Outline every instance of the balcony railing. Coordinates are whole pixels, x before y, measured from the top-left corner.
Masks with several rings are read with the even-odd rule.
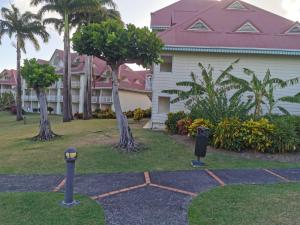
[[[80,88],[80,82],[78,81],[72,81],[71,83],[71,87],[74,88]]]
[[[47,100],[50,102],[57,102],[57,96],[47,96]]]
[[[9,93],[14,91],[11,89],[0,89],[0,93]]]
[[[110,96],[101,96],[103,97],[99,97],[99,103],[104,104],[111,104],[112,102],[112,97]]]

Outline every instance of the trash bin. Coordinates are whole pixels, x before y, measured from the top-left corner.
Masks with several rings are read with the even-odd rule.
[[[198,127],[197,131],[195,149],[195,155],[197,158],[197,160],[193,161],[192,162],[192,166],[197,167],[206,165],[200,161],[200,158],[204,158],[206,156],[208,143],[209,141],[209,129],[205,127]]]

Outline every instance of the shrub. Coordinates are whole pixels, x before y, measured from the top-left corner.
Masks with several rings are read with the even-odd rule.
[[[273,117],[273,115],[270,119],[275,126],[275,130],[273,138],[273,145],[271,149],[270,148],[270,152],[274,153],[278,153],[291,152],[300,151],[300,117],[294,116],[279,116]]]
[[[217,125],[214,131],[214,133],[213,142],[216,147],[221,148],[232,151],[241,151],[245,149],[245,147],[241,133],[242,122],[238,119],[225,119]]]
[[[180,120],[185,118],[186,116],[186,114],[182,111],[175,113],[170,113],[168,114],[168,118],[166,122],[165,123],[166,126],[168,131],[174,134],[176,134],[178,132],[177,127],[177,122]]]
[[[47,109],[50,115],[51,114],[53,114],[51,113],[55,110],[51,107],[47,107]]]
[[[198,127],[205,127],[210,129],[214,127],[213,126],[210,122],[209,120],[203,119],[197,119],[189,126],[188,131],[190,136],[195,137],[197,135],[197,131]]]
[[[134,116],[134,111],[128,110],[130,111],[125,112],[125,114],[127,117],[128,118],[133,118]]]
[[[138,121],[139,122],[142,118],[143,120],[144,115],[144,111],[140,108],[139,108],[135,110],[134,113],[134,118],[133,116],[134,120],[134,121]]]
[[[78,120],[84,119],[83,118],[83,113],[76,112],[74,115],[74,118]]]
[[[17,113],[17,108],[14,104],[12,107],[11,105],[10,112],[14,115],[18,114]],[[22,114],[25,115],[26,114],[25,110],[22,109]]]
[[[0,111],[9,110],[15,105],[15,100],[14,95],[10,92],[8,93],[4,93],[1,95],[0,96]]]
[[[217,147],[233,151],[240,151],[244,150],[251,149],[261,152],[270,152],[272,148],[273,144],[273,139],[275,132],[275,126],[270,122],[266,119],[262,119],[258,121],[250,120],[243,122],[238,119],[225,119],[216,126],[214,134],[214,139],[213,144]]]
[[[257,121],[251,120],[243,122],[241,132],[241,134],[243,137],[244,142],[247,147],[255,150],[261,152],[268,152],[271,148],[273,145],[273,139],[275,128],[275,126],[268,120],[263,118]]]
[[[151,108],[144,110],[144,118],[151,118],[152,112],[152,108]]]
[[[100,119],[114,119],[116,118],[115,111],[114,113],[111,109],[101,110],[97,109],[93,114],[93,118]]]
[[[188,133],[188,131],[189,125],[190,127],[193,121],[191,119],[187,118],[184,119],[182,119],[177,122],[177,128],[178,134],[183,135],[187,135]]]

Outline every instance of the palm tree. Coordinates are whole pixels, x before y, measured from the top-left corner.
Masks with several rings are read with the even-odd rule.
[[[71,66],[70,43],[70,18],[72,14],[81,12],[85,12],[94,8],[98,4],[99,0],[31,0],[31,4],[35,6],[42,4],[42,6],[39,12],[40,15],[43,15],[48,12],[52,12],[56,13],[61,17],[57,18],[53,17],[44,19],[44,24],[53,24],[59,33],[63,33],[61,32],[64,31],[64,69],[63,92],[63,122],[69,122],[73,119],[72,106],[71,83]]]
[[[40,46],[37,37],[41,37],[44,42],[48,42],[49,35],[46,30],[41,21],[39,16],[30,12],[26,12],[22,14],[16,6],[11,4],[11,8],[7,8],[3,7],[1,10],[2,18],[4,18],[0,20],[0,40],[3,35],[7,34],[10,38],[14,37],[16,41],[17,63],[17,91],[16,95],[17,117],[17,121],[23,120],[22,111],[22,102],[21,97],[22,91],[21,76],[20,72],[21,66],[21,51],[26,52],[26,48],[25,43],[28,39],[31,43],[32,42],[36,50],[40,50]]]
[[[100,23],[108,19],[113,19],[121,21],[121,17],[119,11],[116,10],[116,3],[112,0],[98,0],[98,6],[88,11],[84,12],[80,12],[74,13],[71,17],[70,22],[73,27],[77,27],[78,30],[83,26],[88,25],[92,23]],[[92,118],[92,105],[91,101],[92,95],[92,88],[93,60],[93,56],[88,56],[86,55],[84,60],[85,62],[84,96],[83,117],[84,121]]]
[[[269,100],[269,104],[271,108],[270,110],[272,111],[274,107],[274,98],[272,97],[274,89],[278,87],[283,88],[298,83],[299,79],[297,78],[292,79],[284,81],[284,80],[277,78],[272,78],[270,70],[268,69],[263,79],[261,80],[256,76],[255,72],[249,69],[244,68],[244,72],[247,76],[252,77],[250,81],[234,76],[228,73],[228,79],[222,83],[223,85],[232,84],[236,85],[235,89],[239,90],[232,96],[235,97],[240,96],[245,93],[250,93],[249,97],[254,99],[254,106],[255,108],[254,113],[254,117],[259,117],[262,113],[262,105],[266,103],[264,101],[265,99]]]

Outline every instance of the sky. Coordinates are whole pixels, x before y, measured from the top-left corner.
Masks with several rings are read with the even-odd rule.
[[[178,0],[114,0],[117,3],[118,9],[121,13],[122,18],[125,23],[132,23],[140,27],[145,26],[149,26],[150,22],[150,13],[176,2]],[[300,21],[300,0],[244,0],[244,1],[265,9],[295,21]],[[45,44],[41,42],[41,50],[36,51],[30,43],[27,43],[26,50],[27,48],[27,54],[23,54],[21,58],[39,58],[49,60],[52,54],[56,48],[63,49],[63,40],[53,28],[49,27],[48,30],[51,36],[49,42]],[[3,37],[2,41],[2,45],[0,45],[0,72],[4,69],[12,69],[16,67],[16,51],[13,45],[15,40],[11,40],[7,37]],[[38,10],[29,5],[30,0],[0,0],[0,8],[7,7],[9,3],[13,3],[23,11],[29,10],[34,11]]]

